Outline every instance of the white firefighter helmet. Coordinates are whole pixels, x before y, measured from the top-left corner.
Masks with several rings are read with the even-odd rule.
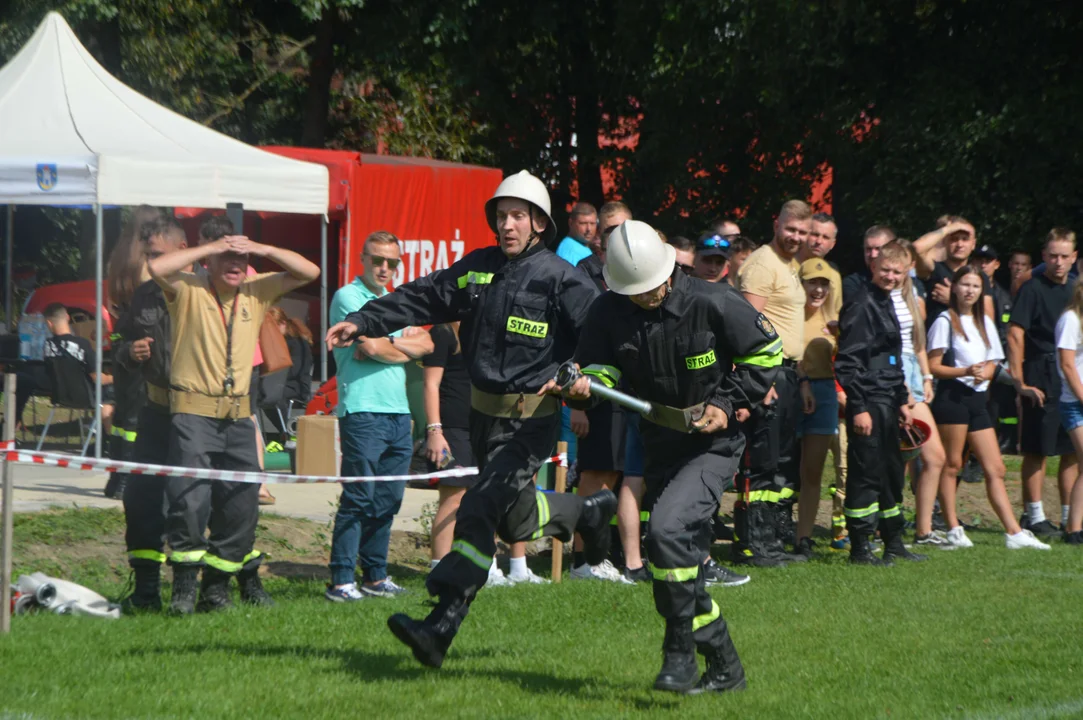
[[[664,243],[656,230],[642,221],[628,220],[617,227],[609,236],[603,275],[606,284],[610,290],[623,295],[634,295],[650,291],[662,285],[673,272],[675,264],[675,250],[671,245]]]
[[[545,229],[539,234],[544,243],[548,243],[555,237],[556,227],[552,219],[549,193],[542,181],[527,171],[523,170],[515,174],[509,176],[500,183],[491,199],[486,202],[485,211],[488,224],[494,233],[499,233],[496,223],[496,213],[498,201],[502,198],[514,198],[528,202],[543,214],[547,222]]]

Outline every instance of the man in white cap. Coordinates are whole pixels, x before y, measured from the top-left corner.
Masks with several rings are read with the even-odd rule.
[[[655,689],[689,693],[734,691],[745,687],[744,671],[719,608],[708,593],[702,566],[713,536],[711,523],[724,489],[732,484],[746,440],[736,421],[754,411],[771,386],[782,361],[782,342],[767,319],[727,283],[710,283],[675,271],[675,248],[663,243],[654,229],[639,221],[627,221],[610,235],[604,274],[609,290],[591,307],[575,356],[585,376],[565,391],[570,404],[589,404],[591,382],[624,383],[642,399],[673,408],[695,409],[692,425],[641,423],[645,454],[646,507],[651,512],[647,541],[656,610],[666,619],[663,666],[654,683]],[[706,657],[707,669],[701,679],[695,651]]]
[[[423,622],[401,613],[388,618],[389,627],[422,664],[439,668],[478,590],[485,585],[496,548],[494,534],[511,543],[550,535],[568,542],[576,531],[583,537],[589,563],[600,564],[606,555],[610,521],[618,500],[609,489],[584,498],[571,494],[543,494],[534,487],[534,475],[553,450],[560,426],[560,401],[537,393],[573,353],[588,310],[599,293],[590,278],[545,248],[555,233],[548,192],[541,181],[524,170],[505,179],[484,207],[489,226],[497,235],[498,245],[476,250],[447,269],[430,274],[371,301],[328,330],[328,347],[346,347],[359,338],[384,337],[403,327],[461,321],[459,337],[472,385],[471,441],[480,471],[478,482],[465,493],[457,515],[452,549],[427,577],[427,590],[440,599]]]

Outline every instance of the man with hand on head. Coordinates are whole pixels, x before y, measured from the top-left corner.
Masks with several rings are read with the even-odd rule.
[[[170,372],[171,433],[168,458],[170,465],[251,472],[259,470],[249,396],[254,353],[265,312],[283,295],[318,278],[320,268],[293,251],[259,244],[241,236],[225,236],[216,241],[162,255],[149,261],[148,270],[163,292],[171,318],[173,351]],[[166,525],[175,576],[171,611],[188,615],[196,609],[196,579],[203,568],[198,610],[213,611],[231,607],[229,589],[231,576],[238,575],[243,601],[254,604],[272,604],[257,576],[262,556],[253,549],[258,513],[258,484],[173,477],[167,481],[166,493],[169,506]],[[287,270],[246,277],[249,255],[268,258]],[[182,269],[205,260],[208,277],[185,273]]]

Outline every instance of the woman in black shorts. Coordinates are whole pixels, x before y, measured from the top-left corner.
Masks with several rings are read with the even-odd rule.
[[[931,372],[940,382],[931,408],[946,452],[946,463],[941,474],[940,501],[944,518],[948,527],[947,548],[967,548],[972,546],[957,518],[956,507],[957,477],[962,465],[964,445],[968,444],[985,472],[988,501],[1006,529],[1006,546],[1010,549],[1025,548],[1050,549],[1027,530],[1022,530],[1015,518],[1004,484],[1005,468],[988,408],[987,390],[1004,355],[992,320],[984,314],[984,288],[980,269],[967,265],[955,272],[952,281],[949,309],[936,318],[930,327],[927,345]]]
[[[467,368],[462,356],[458,336],[459,322],[433,326],[431,333],[434,349],[432,353],[422,358],[425,412],[427,417],[426,452],[430,471],[475,466],[469,435],[470,383]],[[456,515],[463,495],[479,478],[475,475],[439,479],[439,500],[431,531],[431,568],[451,550]],[[496,586],[522,583],[544,583],[549,582],[534,574],[526,564],[525,543],[517,543],[511,546],[510,572],[507,576],[499,569],[494,558],[487,585]]]

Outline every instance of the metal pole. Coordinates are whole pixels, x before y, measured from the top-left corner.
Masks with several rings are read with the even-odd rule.
[[[102,458],[102,436],[103,432],[101,408],[102,398],[103,346],[103,315],[105,311],[103,299],[103,219],[104,211],[99,203],[95,206],[96,222],[96,243],[95,247],[96,279],[95,287],[96,291],[95,336],[96,340],[95,357],[95,368],[96,372],[95,385],[95,426],[97,430],[95,437],[95,458]]]
[[[320,373],[321,385],[327,381],[327,349],[322,343],[328,332],[328,240],[327,232],[328,219],[325,213],[321,218],[321,265],[320,298],[321,331],[319,336],[321,344],[321,369]]]
[[[14,206],[8,203],[7,208],[6,235],[6,272],[5,295],[5,321],[8,327],[14,332],[17,328],[17,321],[14,317],[14,297],[13,286],[14,264]]]
[[[5,457],[0,463],[2,467],[3,488],[2,493],[2,541],[0,563],[0,633],[10,633],[11,611],[11,586],[13,562],[13,501],[14,479],[13,464],[7,461]],[[4,375],[4,395],[5,405],[3,435],[4,443],[13,441],[15,436],[16,376],[13,372]]]

